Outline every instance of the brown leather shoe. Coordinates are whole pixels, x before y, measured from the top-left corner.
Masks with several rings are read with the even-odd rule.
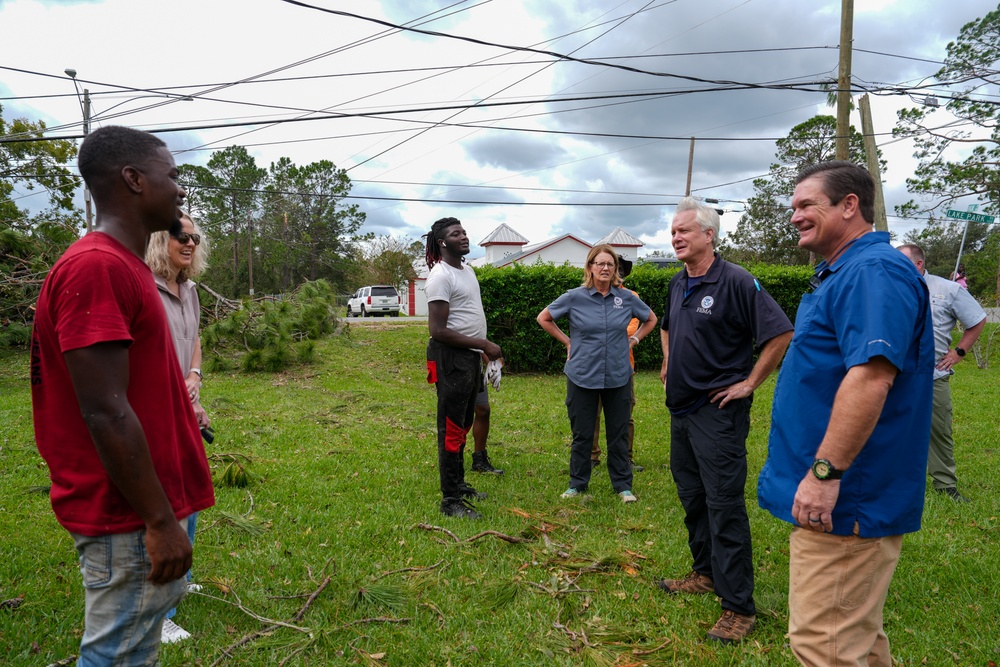
[[[740,642],[752,631],[755,625],[756,615],[742,615],[725,609],[722,615],[711,630],[707,633],[707,638],[725,644]]]
[[[693,571],[681,579],[663,579],[658,584],[661,589],[669,593],[682,593],[705,594],[714,592],[714,583],[711,577]]]

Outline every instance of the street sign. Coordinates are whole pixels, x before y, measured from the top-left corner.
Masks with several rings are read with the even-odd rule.
[[[955,219],[990,224],[995,222],[996,218],[994,216],[965,211],[960,211],[952,209],[948,209],[946,212],[946,217]]]

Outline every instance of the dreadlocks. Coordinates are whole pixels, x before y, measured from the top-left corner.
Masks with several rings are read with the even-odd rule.
[[[430,231],[425,235],[426,239],[425,258],[428,270],[441,260],[441,251],[440,242],[444,236],[444,230],[453,225],[462,223],[457,218],[451,217],[445,217],[434,222]]]

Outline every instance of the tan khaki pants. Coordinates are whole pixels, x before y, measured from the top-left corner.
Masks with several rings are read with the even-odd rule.
[[[844,537],[795,527],[790,538],[789,608],[789,638],[793,653],[801,664],[810,667],[891,667],[889,643],[883,628],[883,609],[889,586],[901,551],[902,535],[879,538]]]

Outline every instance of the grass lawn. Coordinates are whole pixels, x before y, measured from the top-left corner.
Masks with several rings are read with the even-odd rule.
[[[485,519],[477,522],[443,517],[438,511],[434,388],[425,382],[426,325],[389,320],[374,325],[351,324],[344,335],[319,343],[316,364],[276,375],[213,374],[205,382],[202,395],[218,437],[208,449],[217,478],[222,476],[225,453],[252,457],[248,487],[217,486],[217,505],[200,516],[193,576],[205,589],[183,601],[175,620],[195,638],[161,649],[161,665],[709,665],[794,665],[785,637],[787,618],[787,526],[756,507],[756,478],[765,458],[773,380],[757,392],[749,449],[751,475],[746,490],[754,541],[759,627],[743,645],[724,647],[703,641],[721,611],[713,596],[670,597],[655,588],[659,577],[685,574],[691,568],[681,510],[669,471],[668,417],[656,374],[639,373],[635,457],[646,469],[634,477],[638,503],[626,506],[612,493],[604,466],[595,470],[590,494],[579,500],[559,500],[568,483],[569,433],[563,376],[506,375],[499,393],[492,390],[491,459],[507,473],[502,477],[467,475],[490,498],[477,504]],[[985,371],[965,362],[953,382],[961,489],[973,502],[962,506],[928,492],[923,531],[907,537],[886,607],[886,626],[898,665],[984,665],[1000,660],[1000,553],[998,535],[1000,453],[997,410],[1000,361]],[[0,352],[0,600],[24,599],[0,605],[0,665],[45,665],[75,655],[83,629],[83,591],[71,538],[55,521],[46,495],[47,471],[33,444],[26,353]],[[484,530],[526,540],[509,542],[491,533],[468,542]]]

